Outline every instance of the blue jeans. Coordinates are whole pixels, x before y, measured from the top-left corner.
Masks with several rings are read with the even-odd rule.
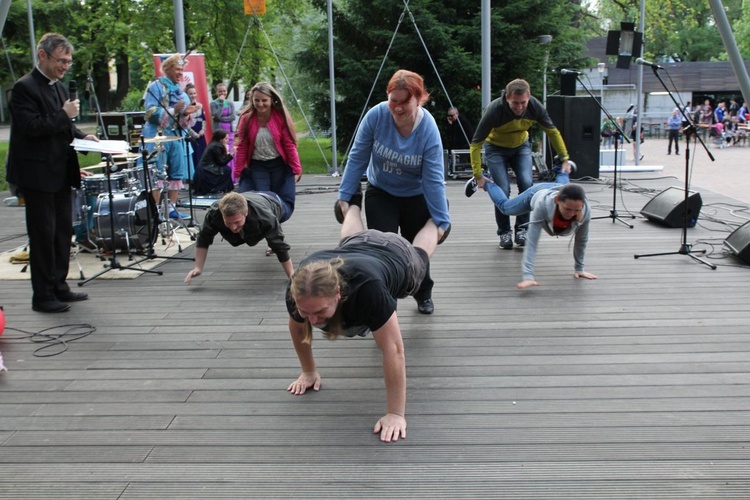
[[[294,175],[289,167],[284,162],[280,156],[274,160],[264,161],[252,160],[249,168],[243,169],[238,184],[238,192],[256,191],[277,193],[284,206],[287,215],[285,220],[289,218],[294,210],[296,198],[296,184]]]
[[[505,193],[506,198],[510,196],[510,180],[508,174],[508,168],[512,169],[516,177],[519,194],[524,192],[533,185],[533,166],[531,144],[527,141],[517,148],[503,148],[485,142],[484,149],[485,160],[494,183]],[[498,235],[511,230],[509,217],[496,209],[495,214]],[[529,220],[528,214],[523,214],[516,217],[515,227],[516,231],[523,225],[527,224]]]
[[[532,209],[531,205],[532,199],[535,193],[542,189],[550,189],[560,186],[569,182],[569,174],[561,172],[561,166],[557,165],[552,170],[556,173],[556,183],[542,183],[534,185],[511,200],[500,187],[493,183],[486,183],[485,188],[493,202],[497,210],[508,216],[514,215],[519,216],[524,215],[528,216]]]

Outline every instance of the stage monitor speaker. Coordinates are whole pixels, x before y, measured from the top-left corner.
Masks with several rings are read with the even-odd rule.
[[[689,191],[686,205],[685,200],[685,190],[677,187],[670,187],[660,193],[650,200],[642,209],[640,213],[648,219],[652,221],[661,223],[669,227],[675,228],[682,227],[685,213],[687,209],[688,222],[686,226],[693,227],[696,225],[702,205],[702,200],[699,192]]]
[[[571,178],[575,179],[584,177],[599,178],[600,117],[600,110],[594,98],[587,96],[548,96],[546,105],[548,113],[556,127],[561,133],[571,159],[576,163],[577,167]],[[552,165],[550,150],[547,150],[547,164]]]
[[[747,222],[731,233],[729,237],[724,241],[724,245],[741,260],[747,264],[750,264],[750,222]]]

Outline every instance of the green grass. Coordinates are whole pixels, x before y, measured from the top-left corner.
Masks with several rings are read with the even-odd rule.
[[[301,137],[298,142],[298,150],[304,174],[328,174],[327,161],[332,167],[331,142],[330,138],[319,138],[320,149],[312,137]],[[92,153],[87,155],[79,154],[80,167],[84,167],[99,163],[102,158],[97,154]],[[0,191],[4,191],[8,190],[8,186],[4,167],[0,176]],[[8,145],[8,141],[0,143],[0,156],[3,160],[3,166],[7,155]],[[325,156],[325,161],[321,153],[321,148]]]
[[[315,140],[310,137],[303,137],[298,139],[298,150],[302,167],[305,174],[328,174],[328,168],[326,162],[333,167],[331,149],[331,138],[319,138],[317,145]],[[321,153],[321,148],[325,156],[325,161]]]

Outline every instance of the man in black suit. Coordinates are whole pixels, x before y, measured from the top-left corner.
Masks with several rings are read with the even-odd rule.
[[[56,33],[46,33],[37,46],[38,65],[15,83],[9,105],[11,125],[7,170],[8,182],[18,186],[25,200],[27,229],[29,240],[30,266],[33,293],[32,309],[41,312],[62,312],[71,308],[69,303],[88,299],[88,294],[72,292],[66,281],[69,266],[72,232],[71,188],[80,188],[80,173],[77,155],[71,144],[75,138],[91,140],[98,140],[94,135],[87,135],[75,126],[71,119],[79,114],[79,99],[70,100],[66,88],[60,81],[72,64],[73,47],[65,37]]]

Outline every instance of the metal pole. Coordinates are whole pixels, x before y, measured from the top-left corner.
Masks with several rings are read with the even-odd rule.
[[[481,7],[481,39],[482,81],[482,111],[484,111],[491,101],[491,46],[490,42],[491,38],[490,5],[490,0],[482,0]]]
[[[549,48],[546,47],[543,62],[543,87],[542,102],[546,109],[547,87],[547,71],[549,55]],[[553,37],[550,35],[542,35],[537,37],[537,43],[541,45],[546,45],[551,43]],[[546,161],[547,141],[547,137],[546,133],[542,132],[542,150],[541,152],[543,161]]]
[[[634,136],[635,152],[634,165],[639,165],[641,156],[640,151],[640,137],[641,125],[645,111],[642,106],[643,104],[643,94],[642,90],[643,86],[643,71],[644,69],[642,65],[638,65],[637,90],[637,112],[638,112],[635,132]],[[640,0],[640,28],[643,33],[643,42],[641,47],[639,53],[643,55],[643,49],[645,46],[645,0]],[[636,49],[634,46],[634,52]]]
[[[175,33],[175,41],[177,52],[184,54],[187,52],[185,38],[185,33],[183,9],[183,4],[182,0],[174,0]]]
[[[731,26],[730,26],[721,0],[708,0],[714,16],[715,21],[721,35],[723,42],[736,77],[739,83],[746,104],[750,98],[750,79],[734,37]]]
[[[332,170],[328,173],[335,177],[339,175],[338,169],[337,154],[336,122],[335,87],[334,54],[333,33],[332,0],[328,0],[327,4],[328,26],[329,69],[331,120],[332,157]]]
[[[31,0],[27,0],[27,12],[29,28],[29,32],[31,45],[31,50],[33,61],[33,65],[36,67],[38,63],[36,49],[36,45],[34,31],[33,15],[32,10]]]

